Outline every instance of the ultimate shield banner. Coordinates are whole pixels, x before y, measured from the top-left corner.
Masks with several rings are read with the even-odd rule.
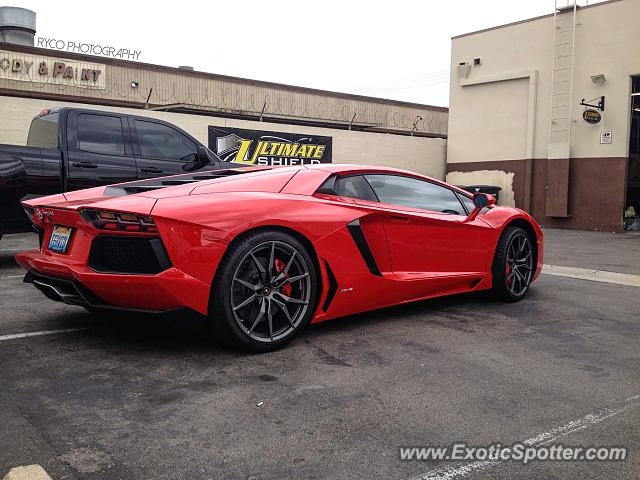
[[[306,134],[302,134],[209,126],[208,133],[209,148],[225,161],[251,165],[292,165],[326,163],[331,163],[332,155],[332,137]]]

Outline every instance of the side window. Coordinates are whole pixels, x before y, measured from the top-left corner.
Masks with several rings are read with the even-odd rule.
[[[95,114],[80,114],[78,118],[77,135],[78,149],[86,152],[118,156],[124,156],[124,141],[122,123],[119,117],[110,116]]]
[[[462,205],[453,191],[445,187],[426,181],[404,176],[380,174],[373,174],[365,177],[381,202],[419,209],[462,215],[466,214]]]
[[[136,130],[137,135],[142,157],[172,160],[178,161],[192,154],[197,154],[197,145],[180,132],[170,127],[165,125],[147,121],[135,120]]]
[[[58,148],[58,118],[59,114],[56,112],[34,118],[31,124],[28,135],[27,146],[43,148]]]
[[[334,187],[337,194],[341,196],[377,202],[378,200],[371,187],[362,175],[355,175],[353,176],[341,177],[337,177]]]
[[[469,197],[463,194],[458,195],[465,207],[467,211],[467,213],[469,213],[475,209],[475,206],[473,202],[472,198]]]

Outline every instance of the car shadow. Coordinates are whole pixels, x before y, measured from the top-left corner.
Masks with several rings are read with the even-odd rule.
[[[90,327],[82,333],[83,337],[118,345],[121,348],[132,348],[139,351],[161,351],[179,354],[186,352],[197,353],[218,353],[225,356],[244,356],[253,354],[238,351],[219,343],[209,332],[206,317],[194,312],[169,313],[160,315],[151,315],[127,313],[115,314],[94,314],[86,312],[79,315],[87,315]],[[485,292],[475,292],[420,301],[338,318],[312,325],[300,336],[306,341],[318,340],[337,331],[352,333],[392,322],[394,317],[407,318],[446,311],[454,307],[458,311],[465,311],[485,303],[496,303]],[[464,323],[464,319],[451,318],[446,321]]]
[[[473,292],[468,293],[452,295],[391,306],[379,309],[347,316],[335,319],[348,322],[367,322],[386,321],[391,316],[404,317],[436,312],[452,306],[466,306],[480,302],[490,302],[491,298],[484,292]],[[330,321],[314,324],[315,327],[331,326],[333,322],[329,320]]]
[[[15,260],[15,255],[17,252],[10,251],[8,252],[0,252],[0,274],[4,270],[19,268],[19,267]]]

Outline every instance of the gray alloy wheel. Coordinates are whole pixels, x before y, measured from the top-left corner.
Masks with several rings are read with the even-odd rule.
[[[533,253],[530,240],[526,234],[521,231],[511,237],[507,250],[505,262],[505,278],[506,286],[512,295],[518,297],[524,295],[530,284],[533,271]]]
[[[293,339],[310,321],[315,309],[318,286],[315,265],[306,248],[294,237],[281,231],[261,231],[247,236],[231,246],[220,264],[212,287],[209,312],[211,326],[219,339],[234,346],[257,352],[264,352],[278,349]]]
[[[298,250],[290,244],[279,241],[271,241],[259,244],[246,253],[235,270],[230,290],[232,311],[236,323],[245,334],[254,340],[261,342],[276,342],[289,335],[298,327],[308,309],[311,289],[311,278],[308,266]]]
[[[529,289],[533,276],[535,265],[535,249],[532,238],[526,231],[518,227],[507,227],[499,239],[492,266],[492,275],[493,279],[492,290],[495,296],[504,301],[513,302],[524,298]]]

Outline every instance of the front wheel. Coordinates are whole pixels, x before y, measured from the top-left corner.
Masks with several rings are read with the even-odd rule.
[[[507,227],[501,236],[495,254],[492,267],[492,291],[495,296],[503,301],[512,302],[519,301],[527,294],[533,277],[534,267],[534,252],[532,240],[524,229],[517,227]]]
[[[276,231],[264,231],[246,237],[232,247],[226,254],[219,266],[210,297],[209,320],[216,335],[226,343],[254,352],[266,352],[278,349],[290,342],[307,326],[312,317],[317,297],[318,285],[314,263],[304,246],[291,235]]]

